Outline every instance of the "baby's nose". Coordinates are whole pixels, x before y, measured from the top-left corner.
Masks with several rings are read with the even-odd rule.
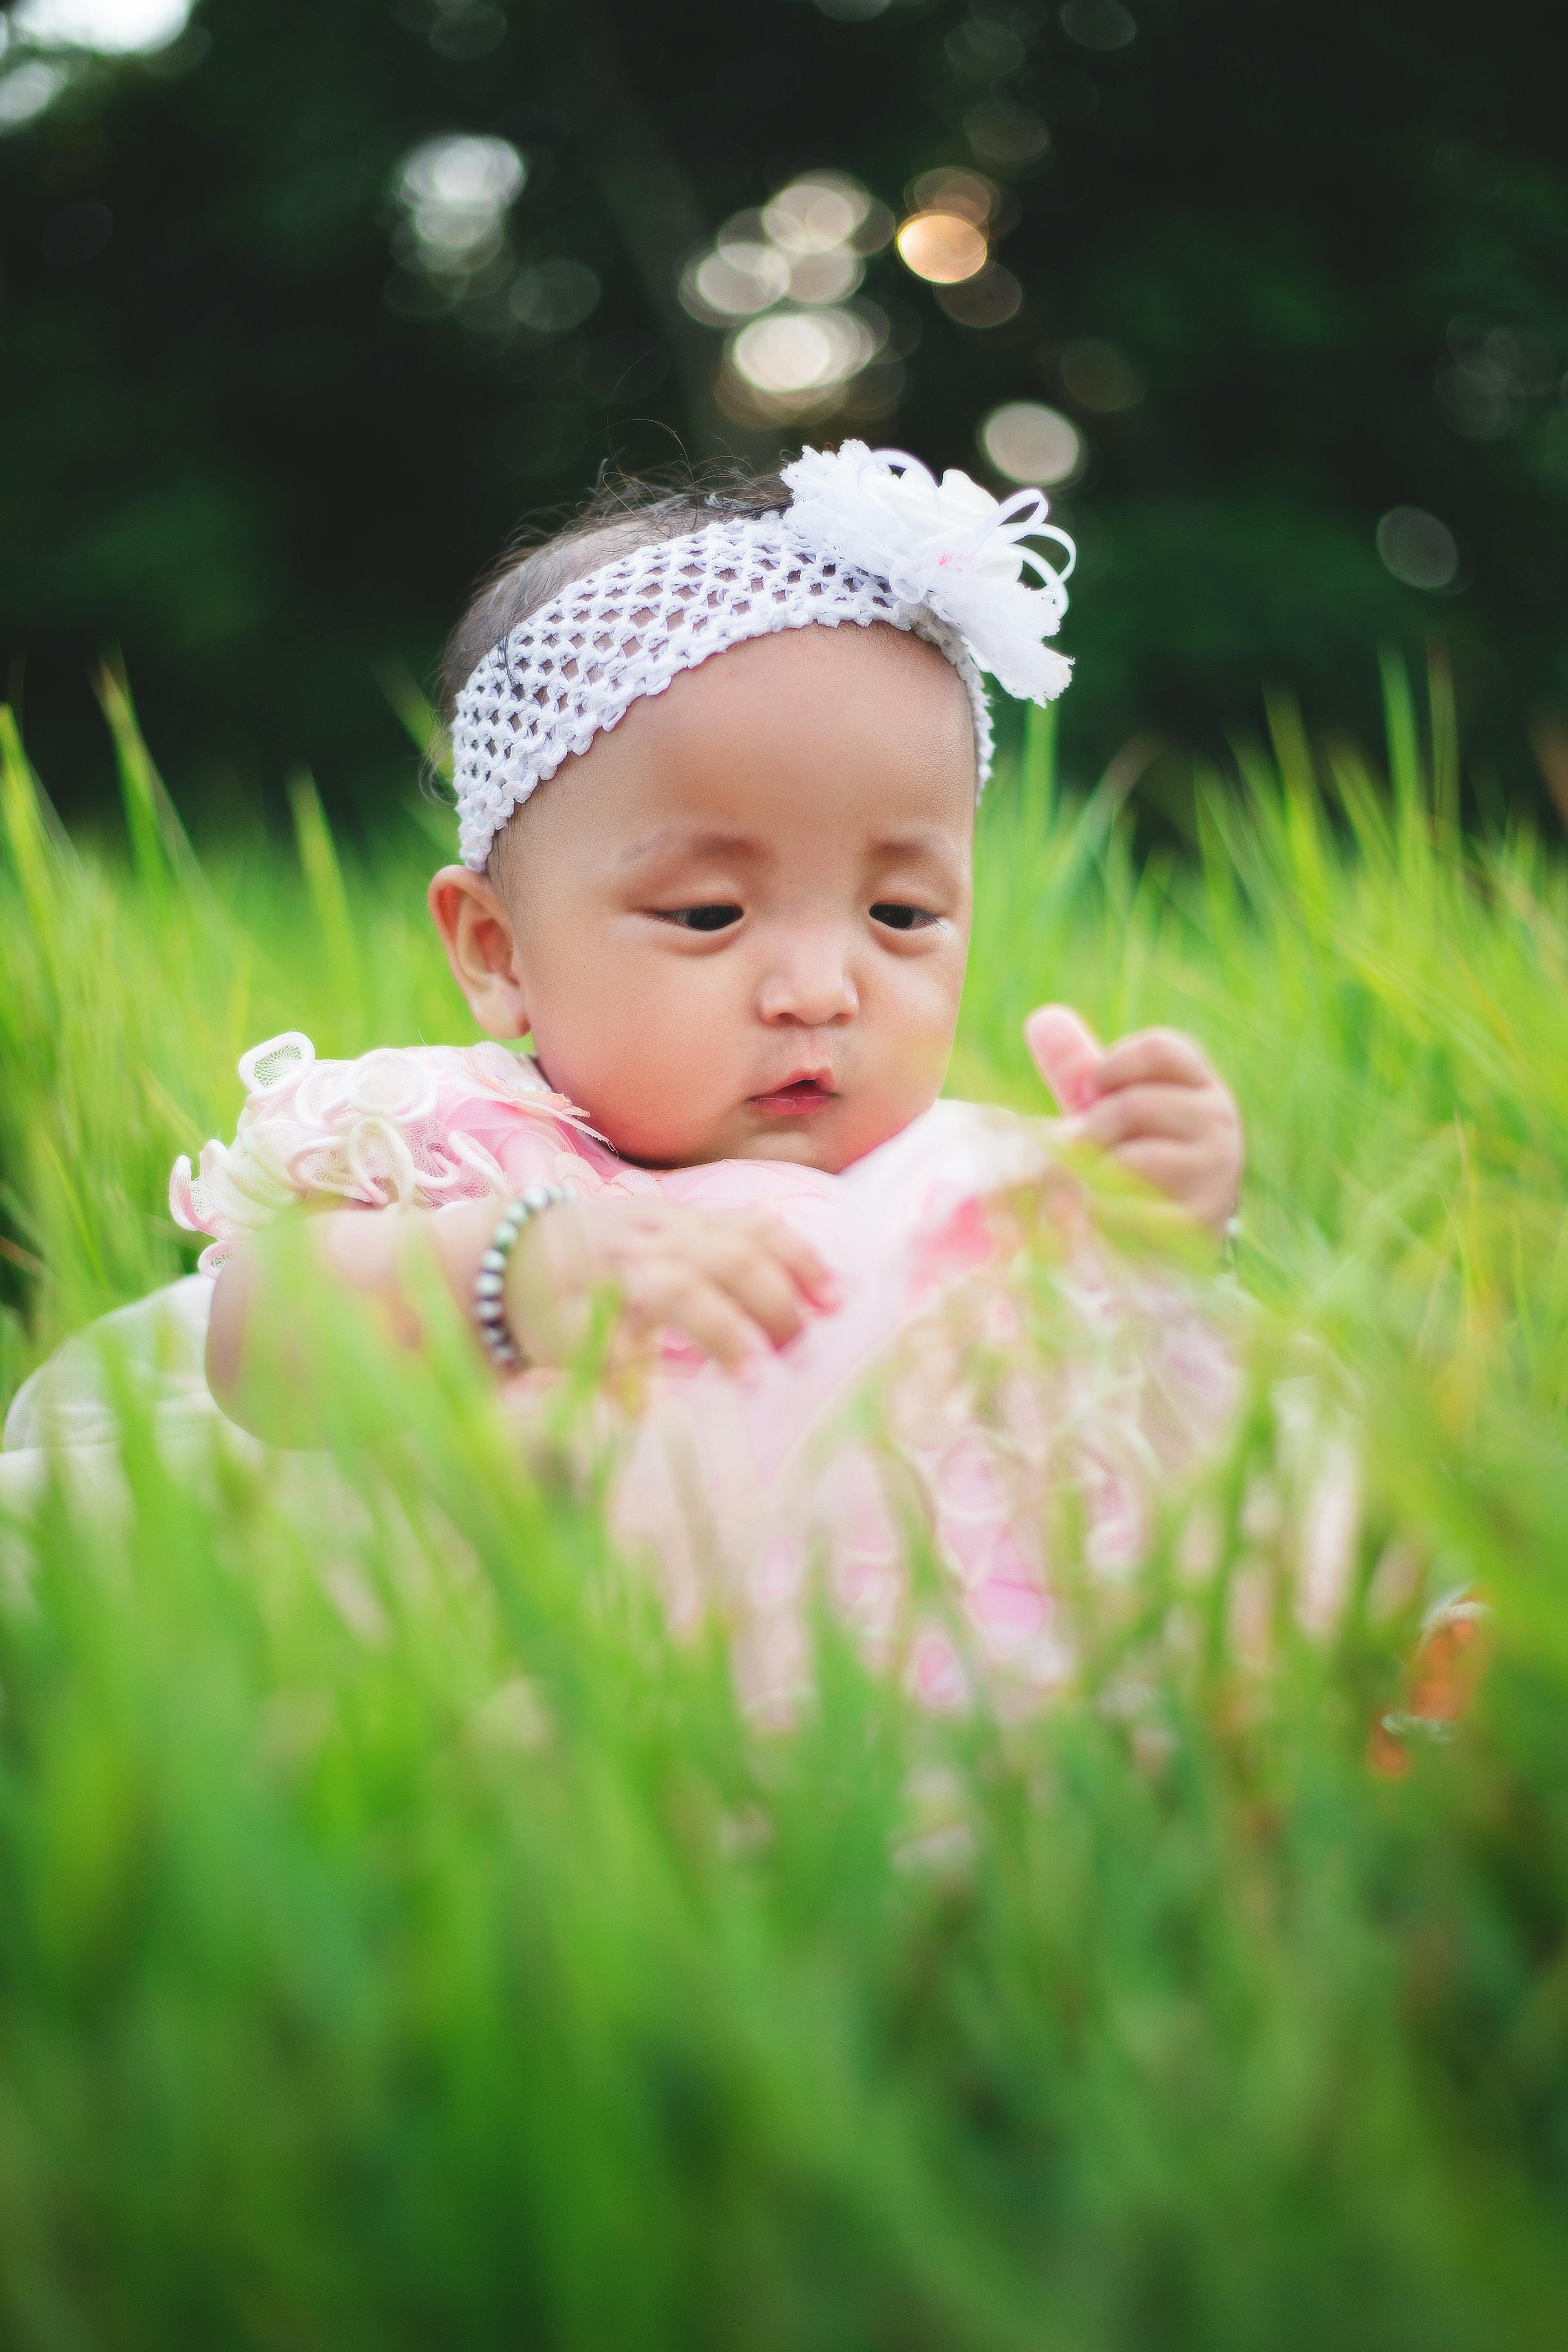
[[[826,940],[795,941],[789,953],[776,961],[759,991],[759,1011],[763,1021],[815,1027],[851,1021],[858,1011],[858,996],[847,960],[835,943]]]

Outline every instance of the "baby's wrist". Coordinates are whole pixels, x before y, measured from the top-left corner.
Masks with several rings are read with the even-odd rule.
[[[495,1370],[504,1377],[519,1370],[559,1360],[562,1297],[558,1251],[560,1213],[574,1203],[576,1195],[571,1186],[541,1182],[527,1186],[502,1211],[479,1259],[473,1281],[472,1313],[480,1341]]]

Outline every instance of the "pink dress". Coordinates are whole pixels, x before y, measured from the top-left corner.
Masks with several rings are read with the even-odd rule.
[[[352,1063],[318,1061],[309,1039],[292,1033],[255,1048],[239,1065],[248,1092],[234,1145],[208,1142],[195,1171],[182,1159],[171,1182],[173,1215],[215,1238],[199,1263],[212,1273],[233,1245],[292,1203],[324,1195],[367,1209],[507,1198],[538,1179],[721,1210],[765,1208],[807,1236],[839,1277],[845,1299],[742,1383],[724,1375],[676,1333],[667,1335],[640,1406],[620,1427],[612,1511],[621,1540],[653,1558],[678,1626],[717,1608],[730,1622],[746,1696],[762,1711],[785,1713],[805,1680],[811,1594],[825,1590],[878,1664],[902,1674],[931,1706],[963,1705],[976,1678],[1023,1699],[1054,1688],[1071,1664],[1052,1565],[1115,1581],[1140,1558],[1154,1489],[1201,1461],[1225,1426],[1235,1387],[1228,1356],[1187,1285],[1111,1259],[1093,1243],[1077,1184],[1054,1157],[1050,1122],[943,1100],[837,1177],[788,1163],[735,1160],[657,1173],[622,1162],[527,1060],[499,1045],[377,1050]],[[553,1376],[531,1372],[510,1385],[521,1415]]]

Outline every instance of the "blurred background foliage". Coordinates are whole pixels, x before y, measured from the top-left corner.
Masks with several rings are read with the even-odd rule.
[[[305,761],[339,817],[372,820],[407,744],[392,709],[405,681],[425,682],[468,588],[529,511],[574,499],[608,462],[639,468],[862,433],[1007,487],[1046,476],[1082,555],[1066,636],[1079,673],[1063,716],[1068,762],[1089,766],[1138,736],[1152,802],[1184,824],[1189,748],[1218,749],[1273,679],[1296,688],[1314,729],[1373,730],[1378,644],[1447,643],[1481,800],[1532,801],[1568,767],[1568,173],[1561,157],[1561,32],[1540,7],[1197,0],[754,0],[649,9],[610,0],[19,0],[0,14],[1,630],[35,756],[73,815],[113,789],[88,673],[118,645],[179,805],[202,824],[257,818]]]

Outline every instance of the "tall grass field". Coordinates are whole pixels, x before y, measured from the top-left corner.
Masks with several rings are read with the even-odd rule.
[[[719,1633],[679,1643],[605,1535],[591,1482],[523,1468],[462,1349],[368,1377],[402,1388],[415,1436],[344,1449],[334,1507],[311,1522],[263,1460],[216,1453],[197,1476],[172,1467],[127,1385],[113,1507],[60,1477],[0,1526],[0,2343],[22,2352],[1553,2352],[1568,2339],[1568,866],[1528,829],[1462,838],[1459,753],[1446,689],[1389,667],[1379,756],[1310,743],[1288,704],[1226,776],[1199,774],[1189,850],[1137,860],[1117,779],[1068,790],[1040,726],[982,812],[975,941],[950,1091],[1043,1111],[1019,1023],[1042,1000],[1076,1003],[1105,1036],[1155,1021],[1194,1031],[1238,1094],[1251,1153],[1237,1267],[1258,1348],[1307,1348],[1331,1373],[1357,1462],[1352,1573],[1333,1621],[1307,1629],[1281,1582],[1269,1641],[1237,1653],[1229,1595],[1282,1541],[1219,1470],[1217,1534],[1183,1587],[1186,1638],[1143,1644],[1127,1700],[1137,1608],[1086,1636],[1071,1686],[1034,1716],[922,1712],[822,1622],[812,1701],[787,1732],[746,1720]],[[186,842],[114,677],[102,681],[126,809],[111,837],[67,838],[8,713],[0,718],[0,1238],[5,1395],[64,1337],[194,1263],[165,1207],[172,1159],[234,1129],[240,1052],[290,1027],[329,1054],[472,1036],[422,905],[447,820],[399,786],[374,850],[340,855],[308,780],[295,785],[295,842]],[[1461,1721],[1420,1702],[1423,1618],[1457,1593],[1483,1601],[1485,1663]],[[1140,1573],[1162,1609],[1188,1532],[1175,1513]]]

